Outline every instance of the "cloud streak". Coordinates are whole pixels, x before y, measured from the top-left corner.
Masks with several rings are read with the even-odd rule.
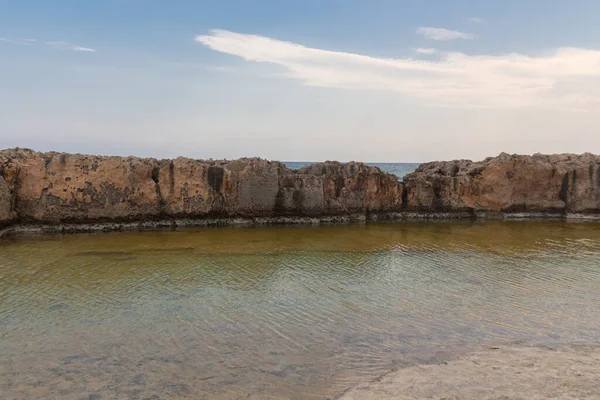
[[[436,49],[432,48],[415,48],[414,51],[421,54],[430,55],[436,53]]]
[[[486,22],[483,18],[477,17],[472,17],[468,19],[470,21],[477,24],[485,24]]]
[[[67,42],[61,41],[49,41],[51,42],[46,42],[47,45],[57,49],[66,50],[77,51],[90,52],[94,52],[97,50],[90,48],[84,47],[72,44]]]
[[[0,38],[0,42],[18,45],[32,45],[41,43],[53,48],[63,50],[67,50],[81,52],[96,52],[96,50],[92,48],[75,45],[67,42],[61,41],[49,41],[41,42],[36,39],[27,38],[25,39],[20,39]]]
[[[411,58],[391,59],[307,47],[258,35],[243,34],[222,30],[214,30],[206,35],[200,35],[195,38],[197,42],[215,51],[240,57],[248,61],[278,65],[284,69],[283,77],[299,80],[307,86],[358,90],[370,90],[394,92],[427,105],[462,107],[504,108],[511,107],[555,107],[586,110],[600,105],[600,51],[580,48],[559,48],[545,55],[533,56],[518,54],[494,55],[469,55],[457,52],[436,53],[436,60],[416,60]]]
[[[14,39],[4,38],[0,38],[0,42],[2,42],[19,45],[31,45],[38,41],[35,39]]]
[[[429,39],[440,41],[447,41],[459,39],[474,39],[476,36],[472,34],[443,28],[427,27],[419,27],[415,32]]]

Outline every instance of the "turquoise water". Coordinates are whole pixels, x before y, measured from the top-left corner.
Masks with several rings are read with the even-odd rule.
[[[379,167],[382,170],[389,173],[397,175],[400,178],[409,173],[414,172],[418,168],[419,164],[417,163],[366,163],[367,165]],[[289,168],[293,170],[297,170],[305,166],[313,164],[312,162],[305,162],[285,161],[284,164]]]
[[[414,363],[440,360],[455,351],[480,344],[518,342],[533,344],[598,344],[600,337],[600,225],[557,222],[417,222],[407,223],[339,225],[312,227],[218,228],[186,231],[11,238],[0,242],[0,399],[142,399],[161,398],[222,399],[332,399],[359,380],[370,380],[392,369]]]

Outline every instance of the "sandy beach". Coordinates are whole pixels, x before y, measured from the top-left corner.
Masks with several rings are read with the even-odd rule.
[[[504,399],[600,399],[600,348],[590,347],[549,348],[544,347],[499,346],[483,348],[479,350],[462,354],[457,359],[435,365],[418,365],[394,371],[374,381],[360,383],[346,392],[340,399],[346,400],[425,399],[451,400],[458,399]]]

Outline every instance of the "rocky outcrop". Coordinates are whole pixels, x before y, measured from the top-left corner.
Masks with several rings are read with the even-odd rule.
[[[155,223],[174,225],[197,221],[227,221],[232,219],[250,221],[296,222],[299,217],[311,220],[328,218],[365,219],[381,217],[455,217],[519,215],[582,215],[600,217],[600,156],[567,154],[522,156],[504,154],[478,162],[463,160],[423,164],[401,182],[395,176],[361,163],[320,162],[293,172],[281,163],[255,158],[247,158],[230,161],[204,161],[180,157],[172,160],[130,157],[110,157],[57,153],[41,153],[25,149],[0,150],[0,228],[16,223],[22,226],[41,224],[48,226],[79,226],[94,224],[150,224]]]
[[[503,153],[497,157],[488,158],[480,162],[465,160],[442,162],[434,162],[421,165],[415,172],[404,177],[405,193],[404,209],[418,212],[468,212],[481,215],[500,213],[593,214],[600,214],[600,156],[590,154],[576,155],[569,154],[549,155],[536,154],[532,156],[512,155]]]
[[[281,163],[252,158],[229,161],[207,161],[179,158],[172,160],[130,157],[110,157],[57,153],[41,153],[30,150],[0,150],[0,217],[8,221],[16,217],[20,223],[39,223],[48,224],[71,223],[124,222],[187,218],[241,218],[301,216],[313,217],[390,212],[401,210],[402,186],[395,176],[383,172],[377,168],[358,163],[343,164],[332,162],[320,163],[296,172],[289,170]]]

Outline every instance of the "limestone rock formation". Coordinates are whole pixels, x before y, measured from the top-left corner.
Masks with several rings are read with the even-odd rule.
[[[600,213],[600,156],[589,154],[577,155],[569,154],[547,155],[536,154],[532,156],[502,154],[479,162],[464,160],[444,162],[434,162],[421,165],[415,172],[404,177],[405,193],[405,208],[412,211],[431,212],[450,212],[467,211],[485,213],[512,213],[516,212],[535,213],[571,213],[594,214]]]
[[[130,157],[109,157],[12,149],[0,151],[0,228],[16,222],[23,224],[33,223],[58,224],[114,223],[233,218],[276,218],[354,216],[361,218],[383,215],[388,216],[466,215],[489,216],[511,213],[570,215],[579,214],[600,216],[600,157],[591,154],[575,155],[570,154],[521,156],[504,154],[478,162],[463,160],[423,164],[401,182],[395,176],[361,163],[320,162],[293,172],[281,163],[255,158],[246,158],[230,161],[204,161],[180,157],[172,160]]]
[[[248,158],[229,161],[202,161],[182,157],[172,160],[130,157],[108,157],[50,152],[41,153],[25,149],[0,150],[0,217],[16,214],[21,223],[35,222],[48,224],[144,221],[173,218],[317,216],[376,213],[401,210],[402,186],[395,176],[383,172],[377,168],[359,164],[319,163],[295,173],[282,164],[255,158]]]
[[[402,202],[402,188],[396,176],[383,172],[378,168],[371,167],[362,163],[352,162],[342,164],[338,162],[327,162],[325,163],[316,163],[300,169],[299,173],[308,176],[318,176],[322,177],[324,200],[329,210],[341,212],[357,212],[365,209],[376,211],[393,211],[398,209]]]

